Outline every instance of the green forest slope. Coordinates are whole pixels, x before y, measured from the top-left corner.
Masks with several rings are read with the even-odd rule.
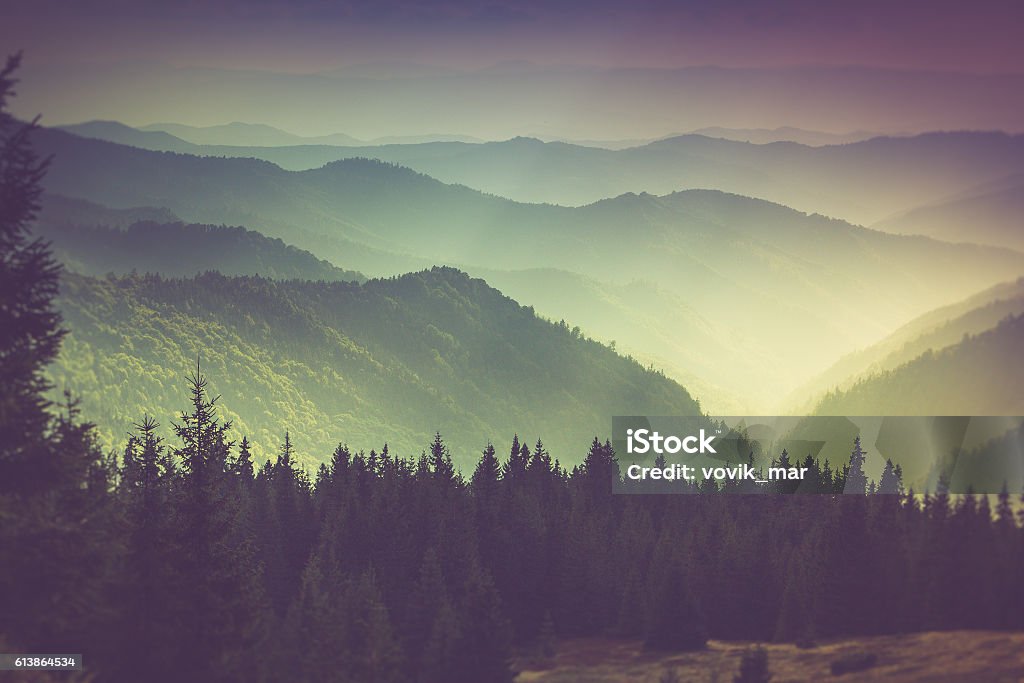
[[[855,384],[876,375],[889,372],[926,354],[952,347],[966,338],[992,329],[1007,317],[1024,313],[1024,278],[990,288],[956,303],[941,307],[915,319],[876,344],[843,357],[827,370],[792,395],[790,404],[793,411],[799,413],[811,409],[825,393],[847,390]]]
[[[1024,415],[1024,365],[1020,361],[1021,350],[1024,346],[1024,315],[1008,316],[994,328],[975,336],[967,335],[959,342],[939,351],[928,351],[911,361],[890,370],[864,378],[845,390],[827,394],[816,407],[817,414],[835,415]]]
[[[473,463],[489,439],[510,439],[515,432],[528,442],[543,436],[553,456],[569,464],[582,460],[581,448],[595,436],[610,437],[610,417],[617,414],[695,414],[697,402],[678,384],[561,325],[552,324],[485,284],[451,268],[437,269],[363,284],[283,281],[209,274],[183,280],[138,276],[107,280],[67,274],[59,304],[71,331],[50,374],[57,388],[66,387],[83,398],[83,410],[117,441],[144,412],[164,417],[186,405],[184,377],[199,356],[215,393],[224,394],[226,414],[235,420],[236,433],[271,451],[290,429],[298,450],[312,462],[328,457],[338,441],[369,450],[386,434],[401,453],[419,453],[437,429],[445,435],[459,464]]]
[[[68,267],[83,274],[102,275],[109,273],[156,273],[176,277],[191,276],[214,269],[226,275],[260,275],[276,279],[298,279],[336,281],[363,281],[367,278],[359,272],[342,269],[305,251],[246,228],[183,223],[151,209],[115,210],[87,202],[50,196],[45,199],[43,212],[33,231],[51,242],[55,256]]]
[[[466,270],[559,269],[620,286],[642,278],[682,301],[698,317],[715,322],[730,338],[714,331],[721,348],[747,347],[774,360],[757,364],[741,387],[706,373],[699,378],[704,386],[721,386],[727,396],[742,397],[744,384],[762,387],[761,394],[783,397],[846,353],[876,341],[915,316],[1024,272],[1024,255],[1009,250],[945,243],[921,237],[895,236],[754,199],[712,191],[691,191],[662,196],[627,194],[579,208],[523,204],[441,182],[408,169],[368,160],[345,160],[306,172],[290,172],[256,159],[199,157],[142,150],[46,129],[37,137],[43,150],[56,156],[46,180],[49,190],[116,207],[155,205],[166,207],[186,221],[243,225],[313,252],[335,264],[373,275],[388,275],[445,263]],[[758,397],[747,409],[773,412],[778,401]],[[525,302],[553,312],[558,304],[541,296]],[[686,354],[672,353],[664,367],[685,367]],[[582,317],[571,307],[558,311],[573,326]],[[713,363],[742,365],[736,353]]]

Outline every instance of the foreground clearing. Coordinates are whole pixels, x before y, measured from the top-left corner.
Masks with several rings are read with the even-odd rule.
[[[832,680],[851,683],[867,681],[892,681],[903,683],[1024,683],[1024,633],[957,631],[920,633],[823,642],[813,649],[799,649],[792,645],[768,644],[764,646],[767,652],[772,683],[790,683]],[[525,663],[516,683],[657,683],[666,670],[675,669],[679,681],[690,683],[732,683],[742,655],[752,644],[711,640],[706,651],[681,654],[646,653],[638,641],[610,639],[580,639],[561,642],[556,656],[547,666]],[[830,673],[830,663],[854,653],[869,653],[877,656],[877,665],[866,671],[835,676]]]

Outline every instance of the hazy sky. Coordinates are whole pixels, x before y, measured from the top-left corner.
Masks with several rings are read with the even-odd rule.
[[[26,51],[25,82],[19,112],[40,111],[52,122],[115,117],[137,125],[167,119],[202,125],[237,120],[271,123],[305,133],[348,132],[360,136],[434,132],[464,133],[496,137],[549,127],[573,133],[561,114],[542,121],[544,87],[517,91],[524,98],[521,125],[471,126],[472,121],[437,109],[433,120],[395,119],[377,125],[369,108],[357,117],[319,115],[305,118],[298,104],[286,113],[274,100],[279,95],[263,92],[273,111],[261,112],[263,101],[246,88],[256,76],[243,73],[217,81],[229,100],[212,106],[194,98],[197,83],[182,81],[180,66],[309,75],[349,68],[347,75],[396,76],[428,82],[441,76],[434,67],[474,71],[502,64],[494,84],[501,91],[508,82],[508,63],[528,62],[538,66],[674,68],[711,65],[737,68],[776,69],[756,86],[770,101],[773,83],[789,79],[779,67],[855,65],[894,70],[956,72],[975,76],[970,87],[930,106],[958,110],[935,118],[910,106],[905,112],[858,111],[857,117],[842,116],[840,111],[802,115],[802,102],[789,100],[789,111],[769,105],[760,119],[755,100],[741,98],[745,116],[729,116],[727,107],[695,116],[642,116],[630,121],[579,122],[579,135],[657,135],[703,125],[801,125],[836,131],[878,127],[1012,127],[1020,100],[995,94],[1002,84],[983,81],[986,76],[1024,73],[1024,3],[1014,1],[884,0],[804,0],[695,2],[578,0],[472,2],[468,0],[360,0],[345,2],[326,0],[36,0],[5,6],[0,24],[0,45]],[[438,85],[437,97],[472,98],[477,82],[453,89]],[[136,69],[134,90],[112,74],[127,63]],[[586,118],[586,112],[554,102],[564,116]],[[978,97],[977,88],[988,89],[972,109],[962,100]],[[652,107],[673,107],[677,101],[650,101]],[[173,107],[158,96],[174,94]],[[390,64],[354,71],[352,66]],[[751,81],[737,82],[735,87],[751,88]],[[402,99],[387,96],[389,106]],[[417,107],[416,98],[401,106]]]

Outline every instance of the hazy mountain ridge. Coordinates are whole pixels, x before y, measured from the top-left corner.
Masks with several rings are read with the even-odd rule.
[[[949,241],[972,241],[977,243],[1008,247],[1024,251],[1024,176],[1015,175],[972,192],[916,208],[877,223],[875,227],[886,231],[904,234],[922,234]]]
[[[687,191],[661,197],[628,194],[579,208],[523,204],[450,185],[411,170],[374,161],[350,159],[305,172],[290,172],[258,160],[209,158],[145,151],[51,131],[40,131],[41,148],[57,155],[47,181],[52,191],[86,197],[112,206],[165,205],[187,221],[241,224],[310,250],[334,263],[374,274],[399,272],[427,262],[502,269],[556,268],[621,285],[642,277],[677,295],[706,320],[727,316],[773,358],[791,383],[772,387],[780,397],[843,353],[874,341],[914,316],[1024,271],[1024,255],[992,248],[947,244],[920,237],[893,236],[757,200],[710,191]],[[571,310],[559,314],[576,325]],[[768,375],[751,380],[767,384]]]
[[[306,137],[290,133],[268,125],[238,122],[226,124],[200,127],[173,123],[159,123],[142,126],[140,130],[166,133],[195,145],[262,146],[272,147],[305,144],[344,145],[360,144],[360,140],[341,133],[326,136]]]
[[[186,401],[181,379],[198,355],[217,392],[232,396],[226,415],[236,421],[236,431],[263,445],[278,443],[291,428],[299,452],[315,458],[328,457],[339,440],[359,445],[376,444],[385,433],[403,453],[416,453],[429,442],[434,430],[442,430],[464,467],[474,462],[489,439],[518,432],[527,442],[543,435],[552,454],[567,463],[582,460],[584,446],[596,435],[607,436],[610,416],[639,409],[656,414],[694,414],[698,405],[680,385],[562,327],[549,323],[486,284],[451,269],[437,269],[363,284],[284,281],[207,274],[183,280],[138,276],[112,280],[66,275],[59,305],[71,332],[50,375],[56,386],[69,388],[83,397],[83,409],[110,434],[118,437],[145,413],[172,416]]]
[[[158,123],[139,127],[143,131],[160,131],[168,133],[197,146],[272,147],[305,146],[372,146],[388,144],[418,144],[434,142],[483,142],[472,136],[454,134],[392,135],[363,140],[341,133],[311,136],[299,135],[263,124],[233,122],[228,124],[201,127],[172,123]]]
[[[271,278],[334,281],[366,281],[361,273],[341,269],[304,251],[245,228],[194,224],[145,222],[140,220],[123,229],[99,225],[77,224],[38,224],[35,232],[51,243],[55,257],[71,270],[87,275],[100,276],[109,273],[157,273],[171,277],[193,276],[208,271],[216,271],[226,275],[260,275]]]
[[[1024,173],[1024,136],[977,132],[957,132],[874,138],[845,144],[810,146],[789,142],[759,144],[694,134],[666,138],[638,146],[615,150],[521,137],[505,141],[474,144],[459,142],[344,147],[303,144],[296,146],[271,147],[171,144],[160,141],[132,140],[120,133],[108,135],[111,140],[162,151],[178,151],[207,156],[253,157],[268,160],[288,170],[311,170],[342,159],[372,158],[408,167],[448,183],[459,184],[518,201],[579,206],[628,192],[647,192],[660,195],[683,189],[715,189],[765,199],[806,211],[821,213],[868,225],[1008,175]],[[971,240],[964,231],[958,241]]]
[[[803,386],[792,397],[792,409],[799,413],[813,407],[823,394],[840,392],[849,389],[856,383],[893,370],[930,352],[937,352],[957,344],[967,337],[979,334],[995,327],[1007,317],[1024,313],[1024,278],[1012,282],[1000,284],[956,303],[941,307],[923,315],[903,326],[878,343],[844,356],[826,371]]]
[[[22,89],[27,102],[40,93],[49,93],[47,111],[60,112],[66,121],[119,118],[134,122],[170,120],[199,123],[189,102],[206,101],[201,121],[244,121],[256,110],[264,123],[284,128],[320,132],[342,131],[366,140],[394,133],[425,134],[442,128],[483,139],[497,139],[517,135],[597,140],[659,137],[675,131],[716,126],[739,128],[790,126],[814,130],[866,128],[897,131],[944,130],[966,128],[1020,130],[1024,76],[1017,74],[984,74],[849,66],[624,68],[589,67],[573,65],[518,65],[514,68],[473,68],[425,73],[403,67],[363,72],[286,73],[131,62],[99,65],[84,63],[59,68],[31,64]],[[74,97],[78,83],[89,81],[105,96],[101,102],[84,102]],[[139,100],[139,83],[158,83],[163,87]],[[815,108],[796,105],[814,101]]]
[[[876,137],[882,137],[882,133],[866,131],[854,131],[846,133],[835,133],[784,126],[771,129],[765,128],[733,128],[714,126],[690,131],[690,134],[721,138],[758,144],[767,144],[777,142],[792,142],[809,146],[820,146],[858,142]]]
[[[169,223],[182,222],[180,218],[167,208],[150,206],[135,206],[116,209],[81,198],[74,198],[52,193],[44,193],[41,199],[40,210],[37,216],[37,224],[42,226],[59,225],[74,225],[107,226],[124,230],[136,222],[147,221]]]
[[[613,284],[575,273],[554,269],[505,271],[475,268],[470,271],[515,300],[532,303],[538,313],[555,321],[569,319],[587,333],[606,343],[615,342],[617,351],[633,356],[646,365],[651,363],[679,381],[698,397],[706,410],[718,414],[746,414],[755,405],[768,403],[774,399],[772,387],[786,380],[781,368],[763,384],[751,385],[750,376],[762,376],[775,370],[770,357],[743,333],[742,325],[731,324],[728,320],[711,320],[694,311],[683,296],[668,291],[651,282],[639,280],[624,284]]]
[[[1024,415],[1024,366],[1019,362],[1020,350],[1024,344],[1024,314],[1007,316],[995,327],[977,335],[967,335],[960,342],[938,351],[927,351],[913,360],[890,370],[864,378],[845,390],[830,393],[823,397],[814,410],[818,415]]]
[[[155,151],[167,151],[196,154],[201,153],[202,147],[194,144],[161,130],[147,130],[134,128],[116,121],[90,121],[77,124],[61,126],[56,128],[81,137],[107,141]]]

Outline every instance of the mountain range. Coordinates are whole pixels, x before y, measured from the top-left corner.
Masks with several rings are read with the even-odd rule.
[[[928,204],[908,210],[875,224],[876,228],[900,234],[922,234],[949,241],[969,241],[981,244],[1004,246],[1024,251],[1024,174],[1015,174]]]
[[[794,394],[794,411],[800,413],[812,409],[825,393],[837,394],[849,389],[855,384],[869,382],[875,376],[893,372],[902,366],[927,354],[953,347],[971,337],[991,330],[1008,317],[1024,314],[1024,278],[992,287],[956,303],[941,307],[917,318],[898,329],[878,343],[845,356]],[[1013,364],[1012,358],[993,358],[993,362]]]
[[[682,135],[622,149],[607,149],[526,138],[484,143],[447,142],[350,146],[304,144],[272,146],[197,145],[159,131],[140,131],[114,122],[94,122],[65,128],[77,134],[158,151],[171,151],[205,156],[248,157],[266,160],[289,170],[311,170],[342,159],[371,158],[407,167],[442,181],[525,202],[579,206],[629,192],[663,194],[685,189],[715,189],[776,202],[807,212],[816,212],[862,224],[878,223],[929,204],[948,201],[972,189],[1024,173],[1024,137],[996,133],[933,133],[909,137],[880,138],[814,147],[790,142],[759,144],[703,135]],[[970,240],[970,225],[944,232],[943,237]]]
[[[324,148],[338,147],[421,144],[439,142],[455,142],[476,143],[483,142],[471,136],[437,134],[414,136],[387,136],[367,141],[357,139],[341,133],[321,136],[300,136],[267,125],[237,122],[203,127],[172,123],[158,123],[135,128],[116,121],[95,121],[64,125],[60,129],[80,136],[105,140],[152,150],[202,154],[211,147],[226,148],[228,153],[237,147],[246,148],[246,154],[223,154],[227,156],[261,156],[249,151],[280,147],[320,148],[321,153],[330,153]]]
[[[522,63],[492,67],[423,69],[408,65],[301,73],[185,66],[148,62],[94,63],[85,61],[65,65],[27,64],[20,100],[61,117],[57,123],[112,118],[134,124],[168,120],[200,126],[229,121],[257,121],[304,135],[319,135],[340,131],[366,141],[395,133],[419,135],[450,131],[486,140],[522,135],[543,138],[601,140],[651,139],[682,131],[713,127],[741,129],[789,126],[812,130],[858,130],[905,131],[981,129],[1020,132],[1024,111],[1024,76],[1018,73],[995,74],[850,66],[744,67],[693,66],[676,68],[612,67]],[[79,97],[81,84],[87,82],[102,98]],[[35,112],[15,112],[27,117]]]
[[[768,144],[778,142],[792,142],[808,146],[820,146],[853,143],[884,136],[880,133],[867,131],[855,131],[847,133],[834,133],[796,128],[791,126],[784,126],[772,129],[762,128],[729,128],[718,126],[712,126],[691,131],[692,134],[715,138],[720,138],[757,144]]]
[[[965,334],[961,341],[938,350],[928,349],[912,360],[889,370],[882,371],[857,381],[847,389],[825,394],[815,409],[816,413],[826,415],[897,415],[1018,416],[1024,414],[1024,397],[1020,388],[1024,385],[1024,371],[1019,360],[1020,350],[1024,344],[1024,314],[1010,314],[990,329],[975,335]]]
[[[684,341],[693,329],[701,329],[702,348],[719,349],[707,358],[708,369],[728,363],[751,364],[765,368],[749,377],[738,375],[722,389],[733,397],[746,394],[751,384],[780,399],[842,354],[875,341],[914,316],[1024,272],[1024,255],[1011,251],[886,234],[763,201],[712,191],[679,192],[664,196],[627,194],[578,208],[520,203],[441,182],[410,170],[377,161],[354,158],[304,172],[290,172],[264,161],[239,158],[213,158],[147,151],[47,130],[38,132],[38,146],[55,157],[46,181],[50,191],[115,207],[154,206],[167,208],[187,222],[239,224],[311,251],[337,265],[379,276],[440,264],[505,271],[555,268],[619,287],[642,279],[685,301],[692,313],[687,324],[660,331]],[[550,288],[534,288],[535,297],[523,301],[576,325],[573,310],[561,310]],[[677,366],[687,365],[685,351],[669,359]],[[629,324],[629,314],[616,317],[620,330]],[[709,386],[724,382],[711,376],[699,378]],[[753,361],[762,354],[774,360],[769,364]],[[748,408],[767,409],[760,398]]]

